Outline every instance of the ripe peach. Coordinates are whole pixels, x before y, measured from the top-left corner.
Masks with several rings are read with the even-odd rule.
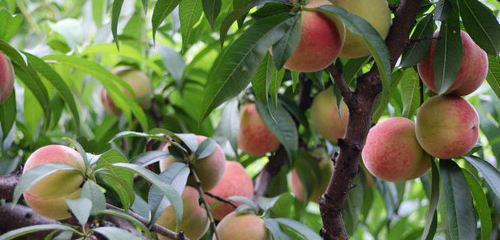
[[[378,177],[387,181],[399,181],[412,179],[424,174],[430,167],[430,159],[419,144],[415,135],[415,125],[411,120],[400,117],[393,117],[381,122],[376,125],[369,131],[364,148],[362,152],[362,157],[365,165],[369,172]]]
[[[252,199],[254,189],[252,180],[244,168],[240,163],[233,161],[228,161],[226,164],[226,168],[223,176],[221,180],[210,192],[216,195],[226,198],[237,196],[245,197],[251,199]],[[216,206],[212,208],[212,212],[216,220],[220,220],[230,213],[234,211],[234,208],[230,205],[226,203],[221,203],[215,199],[207,196],[205,198],[211,206]],[[236,205],[240,205],[239,204],[235,202]]]
[[[320,171],[319,182],[312,190],[307,199],[306,192],[304,186],[297,173],[295,169],[291,172],[290,182],[292,191],[296,197],[298,199],[303,202],[310,201],[318,202],[321,196],[326,190],[332,176],[333,170],[333,166],[331,162],[327,157],[318,162]]]
[[[196,172],[200,179],[202,186],[205,191],[211,190],[221,180],[224,173],[225,166],[226,162],[225,155],[221,147],[217,144],[215,151],[211,155],[204,159],[196,160],[193,164]],[[160,161],[160,168],[162,172],[172,164],[177,161],[174,157],[169,157]],[[197,136],[198,143],[202,143],[207,137],[201,136]],[[194,180],[192,176],[190,176],[188,182],[189,185],[194,186],[195,184]],[[168,150],[168,146],[164,146],[164,150]]]
[[[65,219],[71,217],[70,213],[64,199],[67,198],[79,198],[81,187],[84,179],[81,171],[57,171],[45,177],[23,193],[25,200],[30,207],[37,212],[49,218],[56,219]],[[24,166],[23,173],[39,165],[50,163],[63,163],[71,165],[82,171],[84,168],[84,163],[80,154],[72,148],[60,145],[48,145],[37,150],[29,157]]]
[[[462,63],[461,64],[458,72],[456,78],[445,94],[451,94],[459,96],[467,95],[479,88],[485,79],[488,72],[488,68],[489,64],[488,60],[487,53],[476,44],[466,32],[461,31],[461,35],[463,51]],[[426,57],[417,65],[420,76],[428,88],[434,92],[439,93],[435,83],[433,65],[433,60],[437,41],[433,40],[432,44]],[[440,32],[436,32],[433,37],[438,37]]]
[[[240,120],[240,128],[238,138],[238,147],[245,152],[253,156],[260,156],[264,155],[268,152],[271,152],[275,150],[279,147],[280,143],[276,136],[274,134],[266,125],[262,119],[257,111],[255,104],[247,104],[241,109]]]
[[[269,235],[265,226],[263,219],[253,214],[249,213],[241,213],[233,212],[225,217],[217,226],[217,231],[221,240],[242,240],[246,239],[250,240],[264,240],[268,239]],[[215,235],[212,239],[215,240]]]
[[[424,150],[434,157],[446,159],[462,156],[472,149],[477,142],[478,138],[479,124],[479,119],[478,114],[474,108],[466,101],[459,97],[453,96],[434,96],[422,105],[418,111],[417,115],[416,130],[416,134],[418,141]]]
[[[151,80],[144,73],[140,71],[134,70],[128,67],[119,67],[115,69],[114,68],[113,73],[121,78],[130,85],[133,90],[134,90],[135,98],[140,105],[144,108],[149,108],[151,101],[152,89]],[[115,104],[105,89],[101,90],[101,100],[106,110],[115,115],[120,115],[121,111]],[[123,88],[124,93],[129,96],[133,95]]]
[[[306,72],[315,72],[323,69],[336,60],[343,46],[344,34],[345,30],[343,24],[337,24],[331,19],[318,12],[308,10],[302,11],[301,36],[299,43],[294,52],[290,57],[285,64],[285,68],[293,71]],[[313,0],[305,7],[314,8],[324,5],[331,4],[329,1],[323,0]]]
[[[209,225],[209,221],[208,216],[206,211],[199,203],[199,193],[195,188],[187,186],[182,194],[183,206],[183,218],[179,228],[179,230],[182,230],[186,236],[190,239],[195,240],[201,239],[208,229]],[[176,231],[176,219],[174,210],[173,206],[168,206],[158,220],[157,223],[162,226],[171,230]],[[164,240],[169,239],[158,234],[159,240]]]
[[[388,34],[391,23],[391,13],[386,0],[332,0],[333,5],[341,7],[347,11],[364,19],[368,22],[375,28],[382,38],[385,38]],[[341,56],[351,58],[356,58],[369,55],[369,49],[361,36],[348,30],[347,31],[345,41],[341,54]]]
[[[318,94],[315,98],[311,107],[311,121],[313,129],[321,135],[331,141],[336,141],[344,136],[346,128],[348,123],[349,113],[347,106],[343,100],[340,106],[340,112],[338,107],[336,98],[334,95],[333,90],[331,87]]]
[[[4,54],[0,52],[0,103],[4,102],[10,95],[13,90],[14,82],[14,71],[12,65],[12,64],[8,58]]]

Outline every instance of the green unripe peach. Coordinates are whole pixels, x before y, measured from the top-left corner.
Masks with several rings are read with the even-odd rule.
[[[264,224],[264,220],[256,215],[249,213],[241,213],[233,212],[225,217],[217,226],[217,231],[221,240],[266,240],[270,237],[268,233]],[[216,239],[214,235],[213,240]]]
[[[270,130],[262,119],[257,111],[255,104],[246,104],[242,109],[240,115],[240,126],[238,138],[238,147],[242,150],[250,155],[255,156],[260,156],[264,155],[269,152],[275,151],[279,147],[280,143],[279,141],[272,131]]]
[[[341,7],[350,13],[358,16],[364,19],[368,22],[375,28],[382,38],[385,38],[388,34],[391,23],[391,13],[386,0],[332,0],[333,5]],[[340,56],[351,58],[357,58],[369,55],[369,49],[361,36],[352,32],[347,29],[344,45]]]
[[[65,170],[57,171],[45,177],[23,193],[25,200],[30,207],[35,211],[46,217],[59,220],[72,217],[64,200],[66,198],[72,199],[79,197],[82,184],[84,180],[83,176],[81,172],[84,168],[84,163],[80,154],[72,148],[60,145],[48,145],[37,150],[29,157],[24,166],[23,173],[37,166],[48,163],[64,163],[72,166],[81,171],[69,171]]]
[[[461,39],[463,50],[462,62],[456,77],[454,81],[445,93],[446,94],[452,94],[458,96],[462,96],[467,95],[479,88],[486,78],[488,71],[489,61],[486,52],[478,46],[466,32],[461,31]],[[417,65],[419,74],[426,85],[429,89],[438,94],[438,90],[436,86],[434,76],[433,61],[437,40],[433,40],[432,44],[426,57]],[[439,35],[439,32],[435,32],[434,36],[436,39]]]
[[[479,119],[478,114],[472,105],[463,99],[455,96],[434,96],[423,104],[419,109],[417,114],[416,131],[416,135],[419,143],[426,152],[435,157],[443,159],[448,159],[461,156],[470,151],[478,141],[479,127]]]
[[[143,72],[132,69],[128,67],[119,67],[113,70],[113,74],[114,74],[120,77],[126,82],[128,83],[134,92],[133,94],[129,93],[127,90],[123,89],[123,91],[126,95],[130,97],[135,96],[136,101],[144,108],[149,108],[151,103],[152,91],[152,84],[150,79]],[[106,110],[112,114],[117,115],[121,114],[121,110],[115,104],[110,96],[104,88],[101,92],[101,100]]]
[[[340,112],[338,106],[337,101],[332,88],[331,87],[319,93],[315,98],[311,107],[311,121],[313,129],[321,135],[327,139],[331,141],[336,141],[344,136],[348,122],[349,116],[349,111],[344,101],[340,105]]]
[[[209,156],[203,159],[197,160],[193,163],[194,168],[197,174],[200,179],[202,186],[205,191],[211,190],[221,180],[224,173],[225,166],[226,162],[225,155],[221,147],[217,144],[215,149],[213,153]],[[160,166],[161,172],[165,170],[172,164],[177,161],[174,157],[170,156],[160,161]],[[188,180],[188,184],[195,187],[195,181],[191,175]],[[203,136],[197,136],[197,141],[199,144],[203,142],[207,138]],[[168,146],[165,146],[164,150],[168,150]]]
[[[306,10],[302,11],[301,34],[300,41],[294,52],[287,61],[284,67],[292,71],[307,72],[314,72],[322,70],[332,63],[339,56],[343,43],[345,30],[343,24],[336,24],[336,22],[317,11]],[[324,5],[331,5],[331,3],[325,0],[313,0],[305,7],[310,8],[315,8]]]
[[[8,58],[4,54],[0,52],[0,103],[4,102],[10,95],[12,93],[14,84],[14,72],[12,64]]]
[[[254,189],[252,180],[244,168],[240,163],[233,161],[228,161],[226,164],[226,168],[223,176],[221,180],[210,192],[211,193],[224,198],[229,198],[234,196],[238,196],[245,197],[251,199],[253,198],[253,193]],[[210,196],[206,196],[205,198],[211,206],[215,206],[212,210],[213,215],[216,220],[221,220],[227,215],[235,210],[234,207],[229,204],[220,202]],[[242,203],[234,202],[235,205],[240,205]]]
[[[314,187],[309,195],[308,199],[306,195],[306,191],[302,182],[296,170],[292,170],[290,179],[291,187],[292,191],[298,200],[305,202],[310,200],[316,202],[318,202],[323,193],[325,192],[329,184],[333,171],[333,165],[331,161],[327,158],[322,158],[318,163],[319,171],[320,169],[319,183]]]
[[[362,153],[362,157],[365,165],[368,171],[377,177],[387,181],[391,181],[395,182],[412,179],[423,175],[430,167],[431,160],[418,143],[415,133],[415,125],[411,120],[400,117],[393,117],[380,122],[370,129]]]
[[[183,206],[183,217],[179,229],[183,231],[186,236],[190,239],[195,240],[201,239],[208,229],[209,225],[209,221],[208,216],[206,211],[199,203],[199,196],[198,192],[195,188],[187,186],[182,194]],[[173,206],[168,206],[165,210],[156,223],[175,232],[176,230],[176,222],[175,211]],[[164,240],[169,239],[158,234],[159,240]]]

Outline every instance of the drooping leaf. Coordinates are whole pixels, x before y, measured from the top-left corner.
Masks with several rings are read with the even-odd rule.
[[[298,14],[293,17],[295,21],[289,21],[290,26],[288,26],[286,31],[282,38],[277,43],[273,45],[272,49],[273,57],[277,69],[281,69],[289,58],[293,53],[297,46],[300,40],[301,34],[301,16],[302,15]]]
[[[420,240],[432,240],[436,231],[437,223],[437,215],[436,210],[438,206],[440,193],[440,179],[438,167],[434,161],[432,161],[432,179],[430,199],[429,205],[429,209],[427,214],[425,227]]]
[[[488,83],[495,93],[498,98],[500,98],[500,57],[496,56],[488,56],[489,64],[489,71],[486,79]]]
[[[202,0],[204,13],[210,24],[212,28],[215,28],[215,21],[221,10],[222,2],[221,0]]]
[[[180,30],[182,37],[182,45],[183,51],[187,50],[189,46],[195,42],[195,26],[199,21],[202,16],[203,10],[202,4],[200,0],[182,0],[179,5],[179,10]],[[212,0],[210,1],[216,1]]]
[[[113,2],[112,9],[111,24],[113,37],[116,44],[116,47],[119,48],[119,42],[117,30],[118,28],[118,22],[120,15],[122,7],[124,0],[114,0]]]
[[[100,189],[99,185],[93,181],[91,180],[87,180],[89,181],[86,181],[82,188],[81,195],[81,197],[91,200],[92,204],[92,206],[91,213],[94,214],[100,211],[104,211],[106,208],[106,199],[104,194]]]
[[[486,195],[483,191],[482,187],[478,179],[471,173],[467,170],[463,170],[464,177],[466,178],[469,187],[473,198],[475,203],[475,208],[481,224],[481,240],[487,240],[491,239],[491,235],[493,223],[491,217],[491,212]]]
[[[412,35],[410,39],[410,45],[405,51],[402,56],[401,65],[403,67],[407,67],[416,65],[428,52],[429,47],[431,46],[433,33],[434,33],[434,20],[432,14],[428,14],[418,22]]]
[[[482,177],[486,182],[498,198],[499,196],[500,198],[500,174],[498,170],[489,163],[488,162],[473,156],[465,156],[464,159],[478,170]]]
[[[87,222],[90,216],[90,214],[92,207],[92,201],[87,198],[79,198],[75,199],[65,199],[65,202],[70,210],[76,218],[82,227],[83,226],[87,223]]]
[[[91,230],[94,231],[104,236],[109,240],[122,240],[127,239],[131,240],[134,239],[138,239],[138,237],[125,230],[115,227],[99,227]]]
[[[156,33],[160,25],[167,16],[178,6],[181,1],[182,0],[158,0],[155,5],[152,16],[152,22],[153,40],[155,40]]]

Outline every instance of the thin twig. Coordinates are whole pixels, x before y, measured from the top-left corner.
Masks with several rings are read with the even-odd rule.
[[[194,178],[196,185],[196,189],[198,190],[199,196],[199,200],[205,209],[210,222],[210,225],[214,234],[216,240],[220,240],[220,238],[216,229],[216,224],[213,215],[209,206],[207,202],[204,197],[204,193],[205,193],[201,184],[201,181],[199,177],[194,168],[190,165],[190,167],[191,173]]]
[[[351,98],[352,94],[352,92],[347,83],[341,71],[336,68],[334,64],[331,64],[327,69],[327,70],[333,78],[337,86],[338,86],[343,97],[347,101]]]
[[[233,203],[233,201],[227,199],[221,196],[206,191],[205,194],[206,195],[212,198],[221,202],[226,203],[233,207],[233,208],[237,208],[237,205]]]

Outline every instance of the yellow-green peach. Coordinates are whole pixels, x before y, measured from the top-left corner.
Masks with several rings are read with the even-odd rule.
[[[266,240],[270,237],[268,233],[264,224],[264,220],[256,215],[249,213],[241,213],[233,212],[225,217],[217,226],[217,231],[221,240]],[[214,235],[213,240],[216,239]]]
[[[340,107],[340,111],[338,106],[337,101],[332,88],[331,87],[321,92],[314,98],[313,103],[311,107],[311,121],[313,129],[318,133],[327,139],[331,141],[336,141],[344,136],[348,122],[349,116],[349,111],[344,101],[341,102]]]

